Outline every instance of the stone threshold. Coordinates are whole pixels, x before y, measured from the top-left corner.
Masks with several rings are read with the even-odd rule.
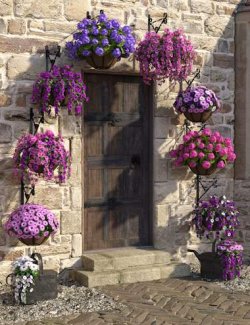
[[[75,270],[71,272],[71,276],[74,280],[87,287],[92,287],[110,285],[122,283],[131,283],[156,280],[172,277],[182,277],[190,275],[190,267],[186,264],[173,262],[171,255],[167,252],[162,250],[158,250],[151,247],[131,247],[127,248],[109,249],[106,250],[86,252],[82,257],[83,266],[83,270]]]

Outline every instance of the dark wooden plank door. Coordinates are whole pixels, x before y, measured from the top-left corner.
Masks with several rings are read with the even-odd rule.
[[[84,229],[85,237],[84,246],[85,250],[130,246],[151,245],[151,202],[150,191],[151,167],[150,131],[151,87],[145,86],[139,77],[102,74],[92,74],[85,74],[90,102],[85,106],[84,125],[85,170],[84,189]]]

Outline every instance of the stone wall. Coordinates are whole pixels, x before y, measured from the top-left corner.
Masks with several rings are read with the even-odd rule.
[[[11,211],[20,204],[20,185],[12,176],[11,158],[18,137],[29,130],[28,116],[30,95],[33,81],[38,73],[45,69],[44,46],[59,42],[61,46],[75,28],[77,21],[83,18],[87,10],[96,15],[101,8],[112,18],[118,17],[123,23],[134,25],[135,34],[138,39],[142,38],[147,29],[147,17],[149,13],[156,19],[160,18],[165,11],[169,15],[168,27],[182,27],[196,46],[198,54],[196,66],[201,68],[201,82],[215,90],[223,101],[222,111],[214,115],[209,123],[224,134],[233,137],[234,102],[234,21],[232,14],[239,1],[235,0],[113,0],[49,0],[40,2],[33,0],[0,0],[0,118],[0,214],[2,223]],[[176,136],[182,129],[182,120],[175,115],[172,108],[172,103],[178,88],[166,83],[158,88],[156,96],[154,147],[154,199],[155,205],[154,228],[154,247],[168,249],[176,258],[185,257],[187,243],[193,247],[202,246],[189,231],[189,220],[194,200],[193,177],[187,169],[173,169],[166,153],[174,145]],[[42,127],[61,131],[73,157],[72,175],[68,183],[62,186],[40,182],[35,197],[36,202],[46,205],[56,213],[61,221],[61,229],[59,234],[47,244],[36,249],[43,254],[46,265],[57,270],[74,265],[79,267],[82,250],[82,195],[83,181],[81,173],[82,169],[82,142],[81,131],[82,127],[81,118],[63,115],[53,124],[47,124]],[[6,236],[0,228],[0,252],[4,257],[0,265],[2,274],[9,271],[10,260],[27,252],[27,248]],[[225,172],[221,172],[216,193],[228,193],[230,198],[233,192],[233,170],[229,169]],[[132,58],[122,61],[113,69],[124,70],[138,70],[138,64]],[[58,63],[62,64],[68,62],[63,54]],[[74,63],[75,69],[79,71],[84,65]]]

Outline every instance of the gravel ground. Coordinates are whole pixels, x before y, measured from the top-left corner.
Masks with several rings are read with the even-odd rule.
[[[250,291],[250,264],[248,261],[243,267],[242,271],[241,272],[241,277],[230,281],[224,281],[203,279],[201,280],[212,282],[228,290],[233,291],[239,291],[243,292]],[[192,277],[201,279],[200,275],[200,267],[199,263],[195,264],[191,264]]]
[[[57,299],[40,302],[34,305],[30,305],[22,306],[14,304],[12,295],[10,291],[9,287],[3,286],[0,287],[0,325],[9,324],[15,324],[15,322],[20,322],[32,320],[32,321],[42,319],[48,317],[56,317],[81,313],[99,311],[121,310],[124,306],[121,304],[116,302],[111,298],[106,296],[99,290],[95,289],[91,289],[77,285],[76,283],[59,284],[59,293]]]

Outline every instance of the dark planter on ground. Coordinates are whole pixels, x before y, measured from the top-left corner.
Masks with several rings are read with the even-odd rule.
[[[216,253],[211,252],[207,252],[200,254],[197,251],[188,249],[188,251],[194,253],[200,262],[201,268],[200,274],[202,278],[223,280],[223,268],[221,262],[220,256]],[[234,279],[236,276],[236,270],[234,270]]]

